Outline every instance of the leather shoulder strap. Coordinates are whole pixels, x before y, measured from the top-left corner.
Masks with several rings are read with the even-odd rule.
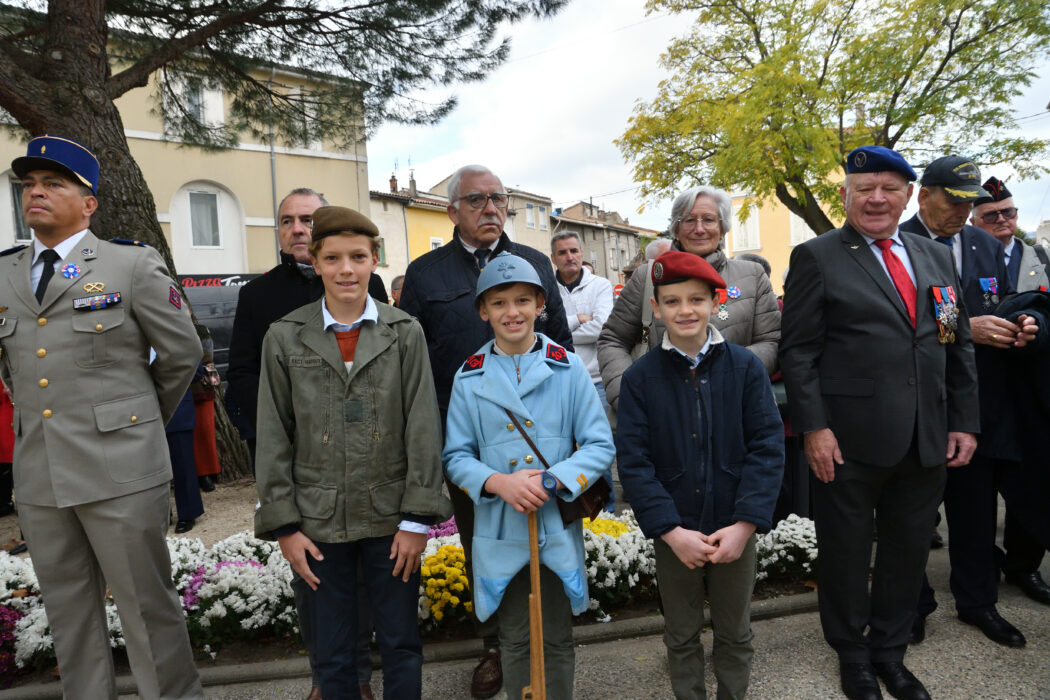
[[[545,469],[550,470],[550,465],[529,436],[527,432],[523,428],[513,413],[508,409],[505,410],[509,418],[532,450],[543,465]]]

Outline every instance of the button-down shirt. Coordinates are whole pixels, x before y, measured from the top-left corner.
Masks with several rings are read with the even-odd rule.
[[[41,253],[48,248],[34,236],[33,241],[33,261],[30,268],[31,289],[36,290],[45,264],[40,258]],[[54,268],[57,272],[63,261],[74,250],[89,229],[84,229],[59,243],[53,249],[60,257],[54,264]]]
[[[1011,256],[1017,248],[1017,241],[1015,237],[1011,237],[1010,241],[1004,246],[1005,263],[1007,266],[1009,265]]]
[[[697,355],[694,356],[682,350],[673,344],[669,338],[669,334],[665,333],[661,346],[665,350],[675,352],[686,358],[690,365],[691,370],[696,369],[710,348],[711,342],[711,331],[708,327],[707,339]]]
[[[901,261],[911,280],[915,284],[916,277],[906,249],[901,240],[900,230],[898,229],[890,239],[893,243],[890,249]],[[877,239],[861,234],[866,240],[871,251],[880,265],[892,282],[892,277],[884,261],[882,251],[876,244]]]

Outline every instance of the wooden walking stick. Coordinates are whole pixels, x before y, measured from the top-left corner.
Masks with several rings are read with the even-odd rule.
[[[539,555],[537,511],[528,513],[528,523],[530,554],[530,568],[531,590],[529,598],[530,644],[530,683],[522,691],[522,700],[546,700],[545,673],[540,578],[540,560]]]

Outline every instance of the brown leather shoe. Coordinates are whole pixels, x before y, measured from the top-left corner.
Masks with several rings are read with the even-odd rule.
[[[310,692],[306,698],[306,700],[322,700],[322,697],[320,689],[318,686],[312,686]]]
[[[500,654],[497,649],[490,649],[484,653],[473,672],[471,688],[472,698],[485,699],[495,696],[503,686],[503,677]]]
[[[360,695],[362,700],[374,700],[374,696],[371,688],[369,683],[359,685]]]

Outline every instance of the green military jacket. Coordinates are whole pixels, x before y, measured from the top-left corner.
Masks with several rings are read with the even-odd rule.
[[[351,370],[348,374],[334,333],[323,330],[321,300],[295,310],[273,324],[264,338],[258,406],[256,479],[260,502],[254,521],[257,536],[271,539],[274,529],[295,524],[310,539],[330,543],[393,535],[404,514],[435,516],[443,521],[451,515],[451,504],[442,491],[441,434],[437,402],[425,339],[421,327],[410,315],[379,302],[377,323],[363,323]]]

